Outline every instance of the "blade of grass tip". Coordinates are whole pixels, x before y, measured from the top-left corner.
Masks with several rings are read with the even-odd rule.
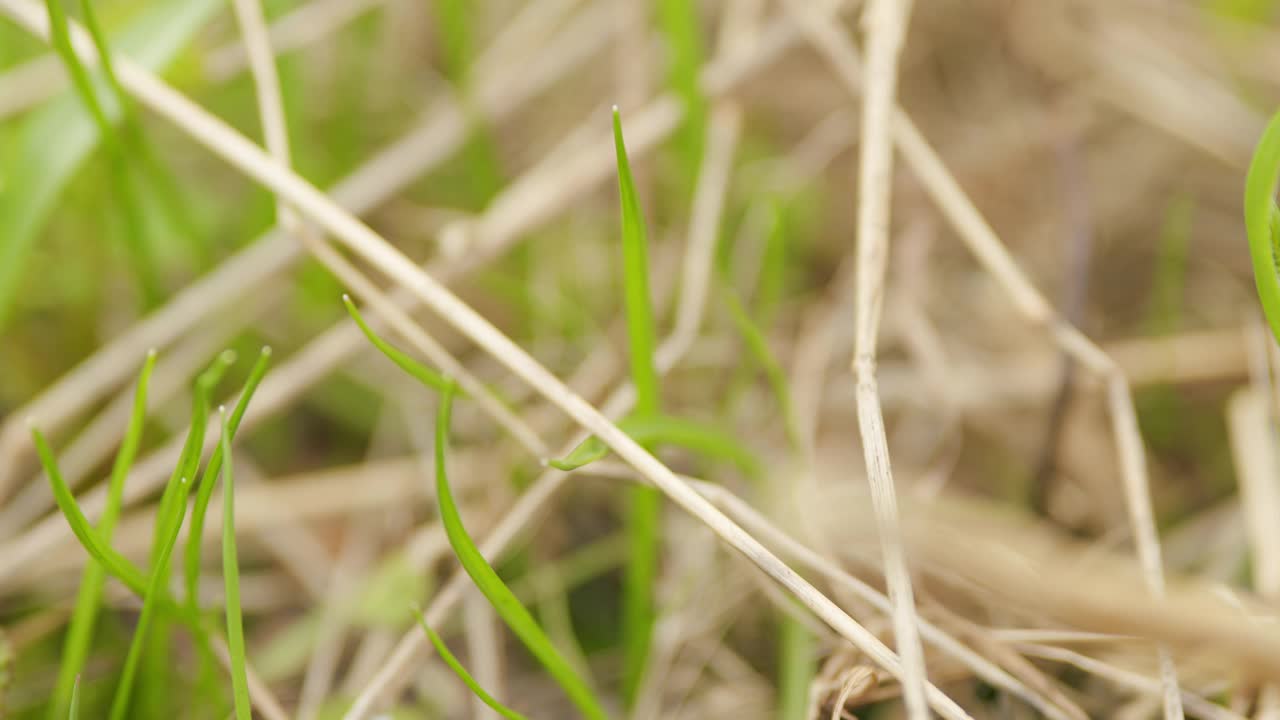
[[[231,431],[224,407],[219,407],[222,424],[222,432],[220,444],[222,454],[223,504],[222,556],[225,593],[225,605],[228,651],[230,662],[235,714],[237,720],[251,720],[251,708],[248,689],[246,655],[240,597],[238,558],[235,533],[233,467],[231,443]]]
[[[198,614],[199,608],[198,595],[193,593],[193,588],[198,588],[201,558],[201,544],[205,519],[214,484],[212,478],[216,478],[223,463],[223,451],[220,446],[211,457],[198,482],[196,500],[193,504],[184,559],[184,577],[188,595],[187,602],[192,611]],[[233,439],[252,397],[267,371],[271,355],[271,347],[264,347],[251,371],[227,423]]]
[[[415,360],[390,344],[373,331],[348,295],[344,294],[342,300],[348,312],[366,337],[375,347],[400,368],[423,384],[439,392],[444,392],[452,383],[445,376]]]
[[[169,530],[161,540],[161,546],[150,575],[143,597],[143,604],[112,704],[109,720],[124,720],[128,715],[133,688],[148,632],[158,607],[166,595],[166,587],[169,576],[169,562],[179,534],[187,505],[186,500],[192,483],[185,477],[180,477],[176,484],[178,489],[171,506],[167,511],[169,517],[158,517],[157,521]]]
[[[430,628],[420,610],[415,609],[414,612],[421,626],[440,656],[448,666],[480,700],[502,716],[511,720],[527,720],[525,716],[507,707],[485,690],[474,678],[452,653],[439,635]]]
[[[442,394],[438,412],[435,443],[436,487],[441,519],[447,538],[461,565],[492,605],[497,613],[548,672],[584,716],[590,720],[605,720],[607,716],[593,692],[559,653],[532,617],[485,559],[466,531],[448,481],[446,461],[454,389],[450,383]]]
[[[130,255],[130,266],[137,272],[145,307],[150,308],[158,304],[163,294],[158,269],[147,244],[142,207],[128,172],[129,164],[128,155],[98,97],[89,72],[73,49],[67,18],[60,0],[44,0],[49,18],[52,44],[66,66],[77,92],[95,122],[108,156],[108,165],[113,181],[114,190],[120,194],[120,203],[125,223],[125,246]]]
[[[782,411],[787,437],[793,452],[799,452],[802,447],[801,436],[785,372],[769,347],[768,342],[763,332],[748,313],[736,293],[730,287],[725,286],[722,293],[734,324],[751,354],[763,370]]]
[[[767,326],[782,299],[785,288],[787,253],[787,232],[790,219],[788,206],[783,200],[775,199],[770,204],[770,218],[761,265],[759,285],[757,289],[754,307],[761,324]]]
[[[84,568],[71,621],[64,642],[60,667],[50,711],[51,719],[65,716],[90,648],[106,575],[102,566],[92,559]],[[156,353],[153,349],[147,356],[137,381],[132,409],[122,444],[115,458],[109,479],[107,498],[98,528],[102,541],[109,544],[122,506],[124,483],[140,445],[146,414],[146,401],[150,378],[156,362]]]
[[[1280,210],[1276,208],[1275,193],[1280,167],[1280,112],[1271,118],[1256,147],[1246,179],[1244,210],[1248,240],[1258,295],[1265,315],[1275,337],[1280,341],[1280,239]]]
[[[619,110],[616,106],[612,110],[621,213],[625,310],[632,381],[636,389],[635,416],[642,417],[657,414],[660,409],[658,378],[654,362],[655,333],[649,294],[646,229],[626,151]],[[629,540],[629,556],[625,574],[623,596],[624,696],[628,704],[632,703],[639,688],[648,656],[654,623],[653,594],[659,550],[659,526],[662,504],[660,492],[653,487],[635,486],[628,489],[626,527]]]
[[[69,707],[67,715],[70,720],[78,720],[80,716],[80,677],[78,674],[75,678],[71,694]]]
[[[146,593],[147,578],[127,560],[102,542],[78,506],[56,463],[54,456],[43,435],[36,427],[32,426],[31,431],[39,459],[51,485],[55,501],[73,533],[89,555],[111,574],[121,580],[129,589],[140,597]]]
[[[761,466],[754,454],[733,436],[707,424],[667,415],[648,417],[626,417],[617,426],[642,445],[655,447],[667,445],[679,447],[734,464],[750,478],[757,479],[761,476]],[[565,458],[547,461],[549,466],[565,471],[574,470],[601,459],[607,455],[609,449],[595,436],[591,436],[581,443]]]
[[[160,503],[157,517],[172,517],[171,507],[175,485],[172,481],[177,477],[196,478],[205,440],[207,421],[210,410],[210,398],[213,390],[235,360],[235,353],[231,350],[226,350],[219,354],[206,370],[199,375],[194,383],[190,424],[183,448]],[[153,534],[153,549],[160,547],[159,539],[168,534],[168,528],[157,524]]]

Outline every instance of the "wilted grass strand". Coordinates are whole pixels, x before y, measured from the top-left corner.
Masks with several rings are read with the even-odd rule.
[[[761,466],[755,455],[738,441],[736,437],[713,426],[672,416],[660,415],[648,417],[626,417],[617,426],[642,445],[655,447],[665,445],[677,446],[714,458],[731,462],[751,478],[760,478]],[[575,470],[605,457],[610,450],[595,436],[591,436],[580,444],[564,458],[549,460],[549,466],[565,471]]]
[[[220,444],[223,460],[222,468],[223,482],[223,519],[222,550],[228,651],[229,655],[235,713],[237,720],[251,720],[251,709],[248,691],[246,654],[240,596],[238,560],[235,531],[233,464],[231,441],[232,430],[229,426],[225,411],[220,409],[222,430]]]
[[[655,416],[660,410],[660,392],[654,358],[655,334],[649,287],[647,233],[627,155],[619,111],[614,107],[613,124],[620,199],[624,286],[624,307],[627,329],[631,377],[636,390],[635,417]],[[623,692],[628,704],[632,702],[641,682],[648,656],[654,622],[653,598],[658,554],[660,549],[658,526],[661,518],[662,496],[656,488],[636,486],[628,489],[626,523],[630,549],[624,577],[622,634],[624,650]]]
[[[528,720],[525,716],[507,707],[485,690],[474,678],[452,653],[442,639],[427,623],[421,612],[415,609],[415,614],[421,626],[440,656],[448,666],[481,701],[498,713],[509,720]]]
[[[201,543],[205,518],[213,489],[214,481],[223,463],[223,452],[220,446],[212,455],[198,483],[196,500],[193,505],[185,554],[185,580],[189,593],[191,588],[197,588],[201,569]],[[237,431],[251,399],[267,370],[271,355],[271,349],[264,346],[245,383],[239,398],[228,420],[228,424],[232,435]],[[198,611],[198,596],[189,596],[188,601],[193,611]]]
[[[389,359],[407,373],[425,385],[439,392],[444,392],[452,383],[445,376],[415,360],[386,341],[371,329],[348,295],[343,295],[343,300],[348,312],[369,341]]]
[[[75,607],[65,638],[57,682],[50,707],[50,718],[60,718],[66,715],[89,651],[100,606],[106,573],[101,564],[91,559],[83,570]],[[115,458],[108,484],[107,497],[98,527],[98,531],[104,543],[109,545],[123,502],[124,483],[139,447],[145,422],[147,395],[150,379],[157,357],[152,351],[147,357],[137,379],[131,414],[121,446]]]
[[[1280,341],[1280,209],[1277,209],[1274,195],[1280,170],[1280,112],[1271,118],[1256,147],[1246,179],[1244,209],[1247,233],[1257,290],[1264,313],[1275,337]]]
[[[441,519],[449,542],[462,566],[499,615],[560,686],[583,715],[590,720],[604,720],[607,716],[593,692],[559,653],[532,617],[484,558],[466,531],[448,481],[446,461],[454,390],[450,384],[441,395],[437,420],[435,444],[436,489]]]

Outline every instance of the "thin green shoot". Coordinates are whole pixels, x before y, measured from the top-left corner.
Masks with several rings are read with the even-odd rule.
[[[97,616],[100,608],[106,574],[101,564],[90,559],[83,570],[75,607],[63,646],[62,660],[50,710],[51,718],[60,718],[66,715],[91,645]],[[156,362],[156,353],[152,350],[148,354],[138,378],[130,417],[122,443],[114,461],[108,484],[108,491],[103,513],[98,526],[98,531],[104,543],[109,544],[123,504],[124,483],[139,447],[146,415],[146,401],[150,378]]]
[[[174,501],[173,490],[176,486],[172,481],[178,477],[196,478],[204,446],[208,416],[210,412],[210,397],[215,386],[235,360],[235,351],[225,350],[217,356],[207,369],[199,375],[194,385],[189,430],[179,457],[159,506],[158,517],[174,517],[170,507]],[[167,534],[169,529],[157,522],[153,537],[153,552],[161,546],[159,539]]]
[[[753,453],[739,442],[737,438],[712,426],[673,416],[660,415],[648,417],[626,417],[617,426],[643,446],[654,447],[665,445],[677,446],[734,464],[750,478],[759,478],[763,469]],[[604,458],[609,452],[608,447],[594,435],[582,442],[564,458],[548,460],[548,466],[564,471],[572,471]]]
[[[80,714],[80,676],[76,675],[72,688],[67,716],[71,720],[79,720]]]
[[[483,688],[452,653],[442,639],[427,623],[420,610],[415,609],[414,612],[421,626],[440,656],[448,666],[481,701],[498,713],[509,720],[527,720],[525,716],[509,708],[495,698]]]
[[[110,720],[121,720],[128,717],[132,692],[147,634],[161,600],[166,594],[165,586],[169,577],[169,562],[178,537],[187,506],[186,502],[191,483],[187,477],[180,477],[176,484],[177,488],[172,505],[157,518],[157,522],[168,529],[156,557],[148,583],[143,595],[143,605],[111,707]]]
[[[660,0],[656,7],[660,32],[665,39],[668,51],[668,84],[684,105],[684,117],[677,139],[683,174],[692,187],[697,178],[701,161],[707,121],[707,100],[700,88],[699,77],[704,55],[698,17],[698,4],[687,0]]]
[[[654,359],[655,343],[654,319],[650,299],[646,228],[626,150],[619,111],[613,109],[613,126],[620,198],[624,285],[624,302],[631,376],[636,390],[635,417],[650,417],[660,412],[660,391]],[[656,582],[662,497],[656,487],[634,486],[628,490],[626,526],[631,549],[624,577],[622,639],[624,652],[623,693],[629,705],[639,688],[648,658],[654,624],[653,593]]]
[[[77,539],[93,559],[104,567],[108,573],[120,580],[133,592],[141,597],[146,593],[147,583],[146,576],[128,560],[112,549],[102,541],[76,502],[58,467],[50,447],[37,427],[30,428],[39,459],[51,486],[55,501]]]
[[[220,445],[223,459],[222,467],[223,481],[223,519],[222,550],[228,649],[232,682],[235,714],[237,720],[251,720],[251,708],[248,691],[246,653],[240,596],[239,573],[235,529],[233,465],[231,438],[233,431],[229,425],[225,408],[219,407],[222,429]]]
[[[196,500],[193,504],[185,554],[184,578],[188,594],[187,601],[193,613],[198,613],[199,605],[198,596],[192,590],[197,588],[201,569],[201,546],[205,518],[212,495],[214,482],[223,463],[223,451],[220,446],[212,455],[200,478],[197,489]],[[228,421],[228,426],[232,435],[237,431],[251,399],[266,373],[271,357],[271,347],[263,347],[255,364],[251,370]]]
[[[1256,147],[1246,179],[1244,209],[1247,233],[1257,290],[1263,310],[1274,335],[1280,341],[1280,209],[1276,207],[1275,194],[1280,167],[1280,112],[1271,118]]]
[[[778,704],[776,717],[780,720],[808,720],[809,691],[815,674],[816,642],[812,632],[788,612],[782,610],[779,614],[779,631]]]
[[[441,518],[449,542],[462,566],[499,615],[560,686],[583,715],[590,720],[604,720],[607,716],[591,689],[560,654],[533,618],[489,564],[467,533],[448,481],[446,461],[454,389],[450,384],[441,395],[436,428],[435,449],[436,488]]]
[[[137,161],[149,181],[148,187],[161,202],[161,207],[171,223],[178,228],[178,234],[188,240],[188,244],[198,259],[200,268],[206,266],[211,259],[209,248],[195,229],[189,211],[178,190],[179,184],[157,156],[142,130],[140,122],[130,97],[118,80],[108,40],[93,10],[93,0],[80,0],[83,20],[98,53],[100,64],[108,85],[121,110],[121,131],[130,159]]]
[[[784,201],[776,198],[770,205],[769,227],[766,235],[764,251],[761,260],[760,277],[753,305],[756,316],[760,318],[760,326],[768,327],[782,299],[785,290],[787,253],[787,234],[790,222],[790,211]]]
[[[51,42],[67,68],[77,92],[95,122],[108,155],[108,163],[115,189],[119,194],[125,223],[125,245],[130,255],[130,266],[137,272],[145,307],[153,307],[159,303],[163,293],[158,271],[145,236],[145,223],[142,205],[130,176],[128,154],[97,95],[89,70],[81,61],[73,46],[69,23],[60,0],[45,0],[50,24]],[[108,62],[104,67],[115,88],[119,87]],[[95,43],[99,41],[100,31],[95,34]]]
[[[12,314],[33,249],[56,209],[62,207],[59,200],[102,138],[93,119],[84,110],[78,96],[66,96],[29,113],[15,133],[22,141],[0,153],[0,172],[6,183],[4,192],[0,192],[0,327],[4,326]],[[215,12],[225,8],[225,0],[166,0],[152,3],[118,35],[117,48],[134,61],[154,71],[166,69]],[[103,107],[109,117],[117,117],[118,106]],[[177,183],[160,184],[159,190],[166,191]]]
[[[344,294],[342,300],[348,312],[369,341],[381,352],[404,371],[425,385],[439,392],[444,392],[452,383],[445,376],[415,360],[383,339],[369,326],[348,295]]]
[[[750,316],[736,293],[726,285],[723,290],[724,300],[734,324],[751,354],[763,370],[777,401],[781,408],[787,436],[793,451],[798,452],[802,446],[799,426],[785,372],[769,347],[768,342],[763,332]]]

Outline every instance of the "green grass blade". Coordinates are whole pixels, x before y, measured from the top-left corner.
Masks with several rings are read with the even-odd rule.
[[[101,601],[105,576],[103,566],[91,560],[83,571],[73,615],[63,644],[62,660],[50,710],[51,718],[60,718],[65,716],[87,658]],[[156,359],[154,351],[148,354],[138,378],[131,413],[122,444],[116,456],[108,484],[107,500],[97,529],[104,543],[109,544],[122,506],[124,483],[140,444],[146,413],[146,400],[149,383]]]
[[[660,404],[658,377],[653,358],[656,342],[649,287],[647,233],[627,155],[619,112],[615,106],[613,113],[613,124],[620,196],[625,310],[629,347],[630,372],[636,388],[635,414],[644,415],[658,412]]]
[[[441,396],[436,428],[435,449],[436,488],[441,518],[449,542],[463,567],[499,615],[560,686],[583,715],[590,720],[604,720],[607,716],[593,692],[559,653],[531,616],[484,558],[466,531],[447,478],[446,458],[454,390],[450,384]]]
[[[761,473],[761,466],[756,456],[733,436],[709,425],[672,416],[661,415],[652,417],[626,417],[617,425],[638,443],[648,447],[654,447],[667,445],[680,447],[735,464],[749,477],[758,478]],[[608,447],[594,435],[581,442],[567,457],[547,461],[549,466],[565,471],[575,470],[608,455]]]
[[[760,278],[753,306],[761,324],[767,327],[782,299],[786,288],[787,238],[790,221],[788,206],[781,200],[776,199],[771,203],[769,226],[766,236],[764,252],[761,261]]]
[[[118,578],[132,591],[140,597],[146,593],[147,581],[145,575],[122,556],[103,543],[77,504],[57,465],[52,452],[41,432],[33,426],[31,431],[40,461],[50,482],[55,501],[73,533],[92,558],[99,563],[112,575]]]
[[[153,307],[158,304],[162,295],[160,276],[145,235],[144,211],[129,172],[129,157],[99,99],[88,69],[84,66],[72,45],[68,21],[62,6],[62,0],[45,0],[50,23],[52,44],[71,75],[74,87],[90,113],[105,147],[114,191],[119,194],[119,203],[125,223],[125,246],[130,256],[129,266],[137,272],[145,307]],[[119,87],[108,61],[104,66],[114,87]],[[93,35],[97,44],[100,29]]]
[[[189,430],[177,463],[161,500],[158,517],[174,517],[170,511],[173,497],[174,480],[179,477],[196,478],[203,450],[208,416],[210,412],[210,397],[214,388],[235,360],[235,353],[229,349],[219,354],[214,361],[197,379],[194,385]],[[153,550],[161,546],[160,539],[168,533],[168,528],[157,523],[153,536]]]
[[[420,611],[415,610],[419,623],[427,635],[438,653],[448,666],[481,701],[498,713],[509,720],[527,720],[525,716],[509,708],[496,699],[481,686],[452,653],[437,633],[430,628]]]
[[[223,464],[223,451],[220,446],[212,455],[198,482],[196,500],[193,505],[187,543],[184,552],[184,579],[188,594],[187,602],[192,612],[198,614],[198,597],[193,591],[198,585],[201,568],[201,543],[205,519],[212,494],[214,482]],[[271,357],[271,348],[263,347],[255,364],[251,370],[227,424],[232,435],[237,431],[251,399],[266,373]]]
[[[726,286],[723,292],[725,302],[735,326],[752,356],[763,370],[782,412],[787,436],[793,450],[798,452],[802,446],[798,420],[795,413],[788,382],[784,370],[770,349],[764,333],[750,316],[737,295],[732,289]]]
[[[389,359],[407,373],[425,385],[442,393],[453,384],[440,373],[420,363],[382,339],[366,322],[349,296],[344,294],[342,298],[348,312],[369,341]]]
[[[87,114],[79,97],[64,97],[28,115],[16,133],[20,140],[13,152],[4,153],[0,177],[5,177],[5,189],[0,194],[0,329],[7,323],[22,283],[23,269],[36,241],[52,214],[63,192],[101,139],[95,121]],[[168,0],[150,7],[124,30],[114,47],[153,71],[167,67],[198,30],[224,5],[223,0]],[[102,106],[109,119],[119,118],[120,108],[113,104]]]
[[[221,440],[223,484],[223,523],[222,550],[228,649],[230,661],[235,713],[237,720],[251,720],[251,709],[248,691],[246,654],[240,596],[238,560],[235,531],[233,468],[231,442],[232,430],[222,409],[222,431]]]
[[[469,84],[470,68],[474,53],[472,46],[473,41],[472,28],[476,4],[471,0],[433,0],[432,5],[434,9],[437,22],[437,40],[441,49],[445,76],[457,87],[464,88]]]
[[[817,644],[814,636],[805,625],[786,612],[780,612],[778,629],[779,631],[778,704],[777,719],[782,720],[808,720],[809,691],[814,678]]]
[[[1255,149],[1246,180],[1244,210],[1250,252],[1258,295],[1265,315],[1275,336],[1280,340],[1280,220],[1280,209],[1276,208],[1275,195],[1277,177],[1280,173],[1280,113],[1276,113],[1269,122]]]
[[[80,678],[78,674],[74,680],[72,688],[67,716],[71,720],[78,720],[80,716]]]
[[[646,229],[627,155],[619,111],[614,107],[613,124],[620,199],[624,283],[624,301],[631,375],[636,391],[635,415],[641,417],[655,415],[660,411],[660,392],[654,360],[655,332],[650,300]],[[638,690],[648,656],[654,622],[653,597],[659,548],[658,537],[662,503],[661,495],[654,487],[636,486],[628,489],[626,521],[630,552],[625,574],[623,600],[624,696],[629,704]]]
[[[128,716],[132,691],[148,632],[158,607],[166,596],[165,586],[169,577],[169,562],[179,534],[186,508],[186,500],[191,484],[188,478],[182,477],[177,480],[175,500],[167,511],[167,517],[158,517],[157,522],[168,528],[150,575],[143,597],[143,605],[126,658],[124,667],[111,707],[110,720],[122,720]]]
[[[672,90],[680,99],[684,107],[684,118],[676,139],[682,162],[682,169],[691,188],[696,182],[702,155],[707,121],[707,101],[701,90],[698,77],[703,61],[703,49],[698,17],[698,4],[687,0],[660,0],[657,4],[657,16],[660,30],[666,42],[668,52],[668,82]]]

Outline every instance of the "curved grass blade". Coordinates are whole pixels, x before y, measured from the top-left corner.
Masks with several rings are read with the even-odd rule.
[[[228,424],[225,409],[221,408],[222,430],[220,445],[223,459],[222,467],[223,479],[223,524],[222,549],[228,650],[230,661],[235,713],[237,720],[251,720],[251,709],[247,683],[246,656],[240,597],[238,561],[235,532],[233,468],[231,442],[232,430]]]
[[[484,558],[466,531],[447,478],[446,456],[454,389],[449,384],[441,396],[436,427],[435,452],[436,488],[441,518],[449,542],[463,567],[500,616],[560,686],[583,715],[590,720],[605,720],[607,716],[593,692],[559,653],[532,617]]]
[[[749,351],[763,370],[782,411],[787,436],[793,450],[798,452],[802,446],[798,421],[796,417],[787,379],[784,371],[769,347],[768,342],[763,332],[750,316],[737,295],[732,289],[726,286],[723,291],[725,302],[733,321]]]
[[[615,106],[612,113],[620,200],[624,282],[624,301],[631,375],[636,391],[634,414],[638,417],[656,415],[660,410],[660,395],[657,372],[654,364],[655,332],[650,300],[646,229],[626,151],[619,111]],[[626,526],[630,550],[623,585],[623,644],[624,652],[623,693],[629,705],[638,690],[648,657],[654,623],[653,592],[656,582],[662,497],[657,489],[645,486],[635,486],[628,489]]]
[[[1280,112],[1271,118],[1256,147],[1247,176],[1244,200],[1244,211],[1250,252],[1258,295],[1265,315],[1274,335],[1280,341],[1280,213],[1274,198],[1280,171]]]
[[[342,298],[348,312],[369,341],[381,352],[404,371],[427,386],[441,392],[452,386],[452,382],[440,373],[420,363],[387,342],[371,329],[348,295],[344,294]]]
[[[758,478],[762,472],[758,459],[734,437],[712,426],[672,416],[660,415],[651,417],[628,417],[619,422],[617,426],[645,447],[666,445],[677,446],[734,464],[750,477]],[[547,461],[550,466],[563,471],[575,470],[605,457],[610,450],[594,434],[581,443],[567,456],[561,459]]]
[[[430,628],[420,611],[415,609],[414,612],[420,624],[440,656],[449,667],[480,700],[502,716],[511,720],[528,720],[525,716],[509,708],[496,699],[481,686],[451,652],[447,646],[436,632]]]
[[[185,477],[180,477],[176,484],[177,490],[166,516],[158,517],[156,521],[168,529],[156,558],[143,598],[143,605],[111,708],[110,720],[124,720],[128,715],[133,686],[149,629],[162,598],[166,595],[165,586],[170,575],[169,564],[186,511],[186,500],[192,483]]]
[[[31,431],[39,459],[50,482],[55,501],[73,533],[92,558],[103,566],[109,573],[122,581],[129,589],[140,597],[145,595],[147,586],[146,576],[127,560],[101,541],[93,528],[78,506],[56,463],[54,456],[41,432],[33,426]]]
[[[21,141],[16,151],[3,155],[4,169],[0,173],[6,180],[4,192],[0,192],[0,328],[8,320],[21,283],[24,266],[36,239],[44,228],[60,196],[101,139],[95,121],[86,115],[82,102],[77,97],[64,97],[27,116],[18,132]],[[168,66],[190,39],[223,4],[223,0],[170,0],[151,6],[124,30],[116,44],[118,49],[149,69],[158,70]],[[102,107],[110,120],[120,117],[120,107],[112,103]]]
[[[198,587],[201,558],[201,544],[204,524],[214,485],[212,478],[216,478],[223,463],[223,451],[220,446],[212,455],[199,479],[196,500],[193,504],[184,561],[184,579],[188,594],[188,604],[192,612],[198,614],[198,598],[193,589]],[[272,353],[270,347],[263,347],[255,364],[251,370],[228,422],[228,426],[233,437],[238,428],[251,399],[266,373]]]
[[[75,607],[63,646],[62,660],[50,710],[51,718],[65,717],[74,696],[88,654],[101,601],[106,574],[101,564],[91,560],[83,570]],[[103,542],[109,545],[122,506],[124,483],[140,444],[146,413],[146,399],[150,380],[157,354],[153,351],[148,354],[138,378],[130,417],[121,446],[116,456],[108,483],[108,494],[98,530]]]

